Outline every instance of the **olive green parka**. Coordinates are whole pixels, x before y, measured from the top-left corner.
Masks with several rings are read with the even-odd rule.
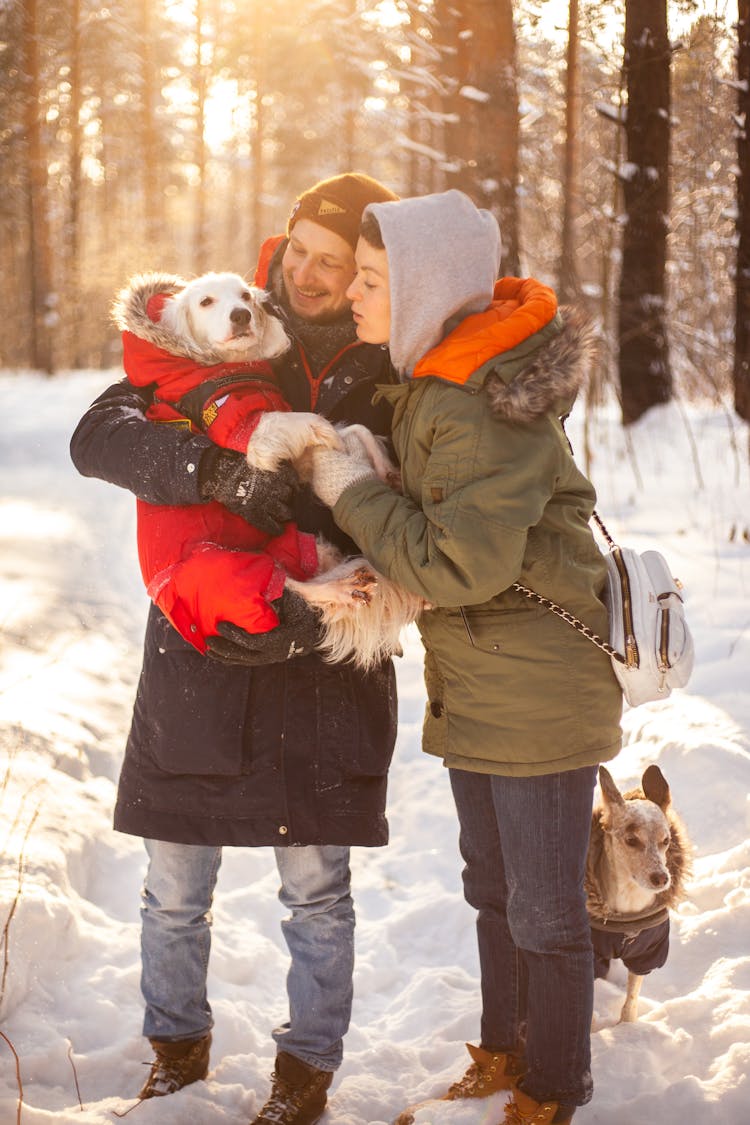
[[[602,636],[607,636],[607,612],[602,600],[606,566],[588,525],[595,502],[594,488],[575,464],[560,418],[570,409],[585,369],[587,334],[574,317],[559,314],[553,292],[536,281],[506,278],[497,283],[490,307],[465,319],[421,359],[406,382],[379,390],[395,409],[392,438],[401,469],[403,495],[370,478],[345,489],[334,509],[334,517],[379,571],[431,603],[418,622],[425,649],[426,706],[423,748],[452,767],[487,773],[524,776],[568,770],[612,759],[621,747],[621,692],[607,656],[567,623],[510,587],[517,581],[565,607]]]

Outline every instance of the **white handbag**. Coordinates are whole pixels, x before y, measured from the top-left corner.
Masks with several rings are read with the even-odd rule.
[[[615,544],[598,515],[593,514],[611,549],[605,557],[607,567],[607,585],[605,597],[609,614],[609,642],[605,642],[570,612],[525,586],[514,582],[513,588],[543,605],[561,617],[609,655],[626,701],[633,707],[646,702],[667,698],[674,687],[684,687],[688,681],[694,664],[694,644],[686,619],[680,584],[672,575],[664,557],[657,551],[651,550],[641,553]]]
[[[685,687],[692,672],[694,660],[694,644],[686,619],[680,584],[672,575],[664,557],[657,551],[649,550],[641,554],[632,549],[613,546],[606,557],[608,576],[606,596],[610,624],[609,631],[613,667],[627,701],[632,706],[668,697],[673,688]]]

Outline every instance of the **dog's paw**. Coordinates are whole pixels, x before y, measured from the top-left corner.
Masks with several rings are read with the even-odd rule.
[[[361,565],[345,582],[349,584],[351,597],[354,601],[367,606],[371,604],[373,592],[378,583],[377,576],[367,567]]]
[[[248,463],[253,467],[273,471],[282,460],[289,460],[295,465],[310,447],[340,448],[340,440],[332,424],[316,414],[301,412],[268,412],[261,417],[248,443],[246,454]]]
[[[401,476],[399,469],[392,463],[388,455],[385,441],[360,424],[349,424],[339,427],[339,434],[346,452],[361,461],[368,461],[374,469],[379,479],[398,491],[402,491]]]
[[[328,420],[318,415],[311,415],[307,445],[309,447],[322,448],[343,451],[345,447],[337,430]]]

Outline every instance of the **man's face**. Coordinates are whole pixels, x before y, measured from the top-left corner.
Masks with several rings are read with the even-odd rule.
[[[300,219],[293,227],[282,261],[283,278],[290,304],[295,313],[307,320],[315,322],[325,322],[335,319],[351,307],[345,293],[355,273],[355,263],[353,251],[345,239],[308,219]]]
[[[391,317],[389,272],[386,250],[373,248],[361,237],[356,248],[356,275],[345,294],[352,303],[352,312],[359,339],[366,343],[384,344],[389,342]]]

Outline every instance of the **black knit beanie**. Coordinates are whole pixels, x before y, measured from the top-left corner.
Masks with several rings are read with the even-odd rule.
[[[294,205],[287,224],[287,234],[291,234],[294,225],[301,219],[308,219],[341,236],[354,250],[357,243],[362,212],[368,204],[398,200],[398,196],[376,180],[362,173],[345,173],[321,181],[300,195]]]

